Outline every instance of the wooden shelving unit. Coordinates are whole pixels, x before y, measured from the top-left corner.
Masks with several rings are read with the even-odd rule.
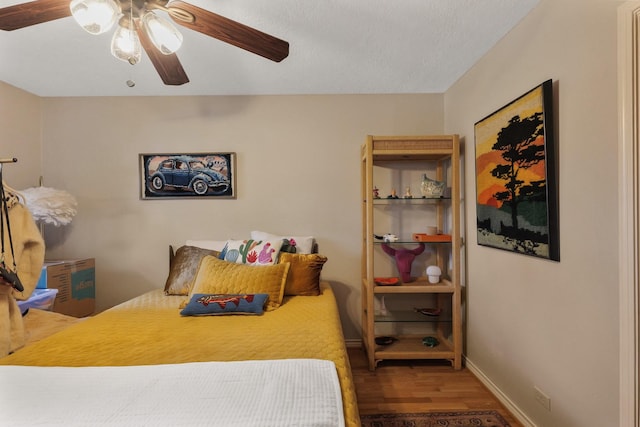
[[[462,365],[462,335],[460,261],[462,245],[460,227],[460,176],[459,139],[457,135],[441,135],[437,136],[368,136],[361,150],[362,237],[362,318],[363,340],[368,359],[370,369],[374,370],[379,361],[387,359],[445,359],[451,361],[453,368],[460,369]],[[436,264],[442,269],[443,276],[439,283],[431,284],[426,277],[420,276],[408,283],[380,286],[373,281],[377,274],[376,259],[381,257],[381,242],[374,237],[376,230],[376,209],[394,209],[390,215],[400,223],[405,209],[411,209],[414,215],[423,215],[420,210],[424,209],[425,221],[433,221],[443,233],[448,234],[450,238],[435,238],[431,241],[417,242],[415,234],[422,230],[404,230],[399,240],[387,245],[400,247],[424,243],[434,255]],[[408,198],[374,197],[374,168],[391,168],[391,176],[401,175],[404,165],[421,165],[435,172],[435,180],[446,182],[448,190],[443,197],[427,198],[418,195]],[[406,314],[412,307],[405,308],[405,314],[399,313],[384,316],[376,312],[376,297],[390,298],[415,295],[415,299],[430,298],[436,308],[443,312],[437,316],[411,316]],[[409,323],[420,329],[424,327],[425,332],[393,335],[394,341],[389,345],[376,345],[377,330],[382,324]],[[426,336],[436,337],[438,344],[434,347],[429,347],[422,343]]]

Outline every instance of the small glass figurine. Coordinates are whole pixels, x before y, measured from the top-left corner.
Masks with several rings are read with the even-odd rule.
[[[379,194],[379,190],[376,185],[375,187],[374,185],[373,192],[373,198],[378,199],[380,198]]]
[[[403,197],[406,199],[410,199],[414,197],[412,196],[411,192],[410,187],[406,187],[406,189]]]
[[[421,185],[422,196],[426,198],[438,198],[442,196],[444,190],[445,182],[430,179],[426,174],[423,174]]]
[[[397,199],[399,198],[395,189],[393,189],[392,188],[391,193],[387,198],[392,199]]]

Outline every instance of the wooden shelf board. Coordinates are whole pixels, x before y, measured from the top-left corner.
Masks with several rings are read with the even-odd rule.
[[[388,315],[379,315],[381,314],[374,315],[374,322],[379,323],[426,323],[430,324],[437,323],[452,323],[453,320],[450,313],[443,313],[433,316],[425,315],[412,310],[388,310]]]
[[[455,353],[451,344],[448,340],[441,340],[438,346],[431,348],[422,344],[422,340],[423,336],[415,335],[397,337],[398,340],[386,346],[375,345],[374,357],[381,360],[388,359],[451,359],[455,357]],[[424,335],[427,336],[435,336],[433,335]]]
[[[445,279],[441,280],[441,282],[437,284],[432,284],[428,282],[428,279],[422,277],[409,284],[405,284],[384,286],[376,285],[373,287],[374,294],[390,294],[423,293],[452,293],[456,290],[451,282]]]

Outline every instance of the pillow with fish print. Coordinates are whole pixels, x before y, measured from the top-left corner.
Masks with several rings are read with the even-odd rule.
[[[203,316],[233,314],[252,314],[259,315],[263,313],[268,294],[206,294],[198,293],[192,295],[188,303],[180,313],[181,316]]]

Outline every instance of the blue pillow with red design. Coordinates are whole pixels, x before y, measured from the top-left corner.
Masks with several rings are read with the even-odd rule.
[[[263,313],[268,294],[200,294],[198,293],[193,295],[186,306],[180,312],[180,316],[200,316],[215,315],[238,314],[244,314],[259,315]]]

